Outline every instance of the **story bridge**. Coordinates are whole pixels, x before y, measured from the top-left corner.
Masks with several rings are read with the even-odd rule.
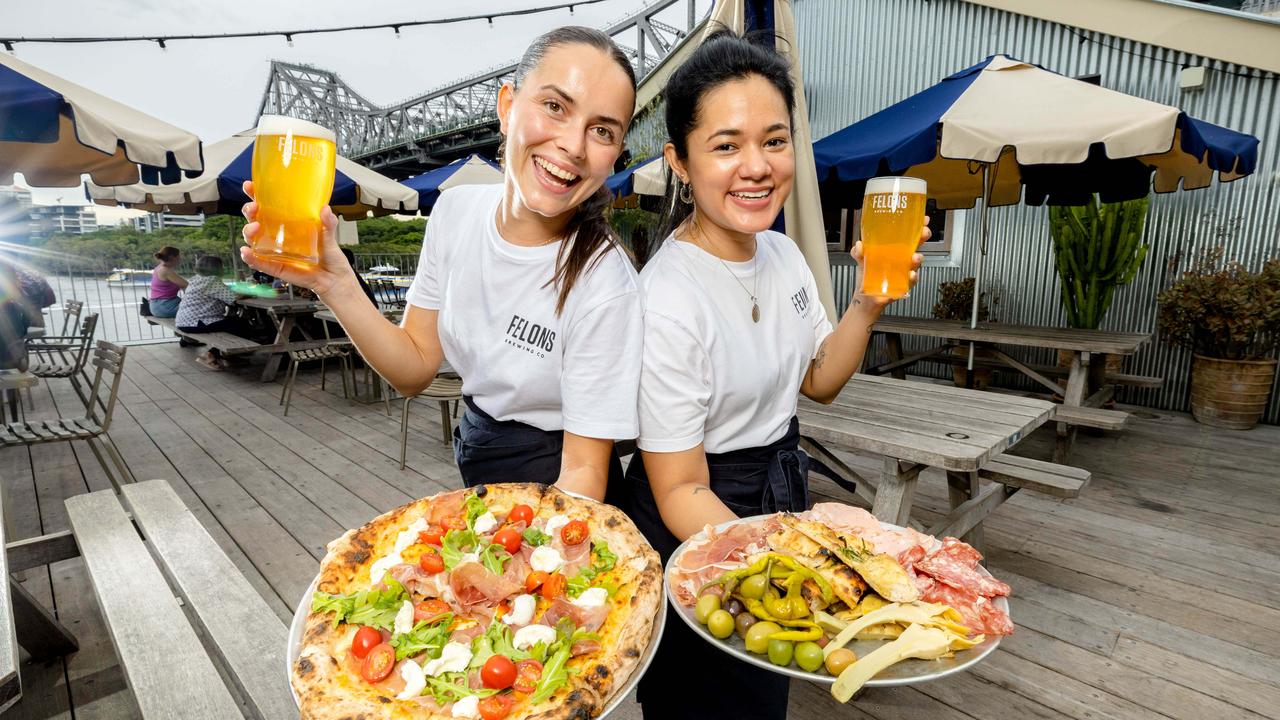
[[[515,62],[461,79],[396,105],[380,107],[366,99],[334,72],[306,65],[273,61],[258,114],[281,114],[305,119],[335,130],[339,153],[393,178],[402,179],[477,152],[493,158],[500,140],[495,109],[498,89],[513,78]],[[656,0],[603,29],[629,55],[638,78],[643,78],[702,20],[697,10],[698,0]],[[704,12],[709,3],[703,0]]]

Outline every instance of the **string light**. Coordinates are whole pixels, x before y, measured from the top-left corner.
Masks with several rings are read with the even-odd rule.
[[[284,36],[291,46],[293,35],[319,34],[380,29],[392,29],[398,39],[402,27],[449,24],[486,19],[490,28],[494,27],[494,18],[530,15],[568,9],[572,15],[575,6],[597,4],[607,0],[575,0],[554,5],[488,13],[484,14],[378,24],[308,29],[300,29],[213,34],[200,34],[157,36],[100,36],[78,37],[14,37],[0,38],[0,42],[8,52],[14,52],[13,46],[17,43],[36,43],[69,44],[118,42],[156,42],[161,49],[166,49],[166,42],[177,40],[214,40],[236,38]]]

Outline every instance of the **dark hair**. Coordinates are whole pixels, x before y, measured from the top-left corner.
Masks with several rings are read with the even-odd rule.
[[[773,85],[783,97],[789,117],[794,115],[795,91],[788,62],[772,47],[774,40],[772,33],[753,33],[749,40],[729,30],[720,30],[710,36],[671,75],[664,90],[665,118],[669,141],[682,161],[688,156],[688,136],[698,122],[701,102],[704,96],[721,85],[755,75],[761,77]],[[667,237],[692,213],[693,206],[679,198],[679,180],[669,167],[658,242]]]
[[[199,256],[196,262],[196,272],[201,275],[212,276],[218,276],[222,274],[223,268],[223,260],[217,255],[208,254]]]
[[[180,250],[178,248],[171,246],[164,246],[154,253],[154,257],[161,262],[167,262],[180,254]]]
[[[345,247],[341,247],[340,251],[343,255],[349,264],[354,270],[355,267],[355,258],[354,253],[350,249]]]
[[[549,283],[558,289],[556,313],[562,312],[569,294],[578,277],[602,258],[601,248],[611,248],[620,244],[607,218],[607,211],[612,204],[613,198],[608,188],[603,185],[594,194],[579,206],[565,229],[564,236],[573,240],[562,244],[557,255],[555,272]],[[536,69],[550,50],[561,45],[582,44],[606,52],[626,74],[634,92],[637,82],[634,70],[627,56],[607,34],[595,29],[578,26],[567,26],[554,29],[540,36],[527,48],[515,70],[513,85],[518,90],[529,73]],[[499,151],[500,162],[505,152],[505,138]]]

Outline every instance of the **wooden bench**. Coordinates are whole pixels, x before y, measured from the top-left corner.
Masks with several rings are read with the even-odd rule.
[[[147,315],[146,319],[149,324],[168,328],[177,335],[212,347],[227,355],[232,355],[271,350],[273,346],[266,346],[249,339],[225,332],[192,333],[177,329],[174,318],[159,318]]]
[[[1070,425],[1090,427],[1105,430],[1119,430],[1124,428],[1132,418],[1128,412],[1083,406],[1057,405],[1053,419],[1057,422],[1064,422]]]
[[[989,460],[978,472],[979,477],[1007,486],[1034,491],[1061,498],[1076,498],[1091,479],[1091,474],[1088,470],[1007,454],[1001,454]]]
[[[296,718],[299,714],[288,687],[283,660],[288,629],[164,481],[154,480],[123,487],[122,498],[132,513],[132,520],[113,491],[98,491],[65,500],[69,521],[125,675],[143,718],[173,718],[179,720],[242,718]]]

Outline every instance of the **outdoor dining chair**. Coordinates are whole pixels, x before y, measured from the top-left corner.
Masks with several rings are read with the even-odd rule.
[[[438,401],[440,409],[444,444],[449,445],[452,440],[452,432],[450,402],[454,403],[453,413],[457,411],[457,403],[462,399],[462,379],[453,373],[443,373],[436,376],[430,386],[417,395],[404,398],[402,409],[400,431],[400,470],[404,469],[406,465],[409,408],[412,401],[417,398]]]
[[[392,309],[402,309],[407,305],[406,300],[400,289],[395,286],[394,281],[384,278],[372,278],[369,282],[378,306],[383,310]]]
[[[95,369],[85,402],[83,416],[13,422],[0,427],[0,447],[25,446],[64,441],[85,440],[117,492],[123,482],[134,482],[134,478],[107,433],[109,429],[119,390],[126,348],[106,341],[99,341],[91,354],[91,363]]]
[[[90,382],[85,366],[91,352],[99,317],[99,313],[91,313],[81,322],[78,334],[69,334],[64,330],[63,335],[31,337],[27,341],[27,349],[30,360],[28,371],[40,378],[68,378],[83,403],[87,401],[85,386]]]
[[[78,321],[84,305],[83,301],[79,301],[74,299],[69,299],[64,302],[62,310],[63,316],[62,326],[59,332],[60,336],[66,336],[78,325]]]
[[[327,375],[326,370],[326,361],[335,359],[339,361],[342,381],[344,398],[349,398],[348,372],[352,377],[352,384],[355,380],[355,373],[351,361],[353,345],[349,339],[327,339],[303,345],[299,348],[287,352],[289,363],[281,396],[280,402],[284,407],[284,415],[287,416],[295,385],[298,368],[301,363],[319,361],[321,365],[320,370],[321,390],[325,389]],[[326,323],[326,336],[329,330]]]

